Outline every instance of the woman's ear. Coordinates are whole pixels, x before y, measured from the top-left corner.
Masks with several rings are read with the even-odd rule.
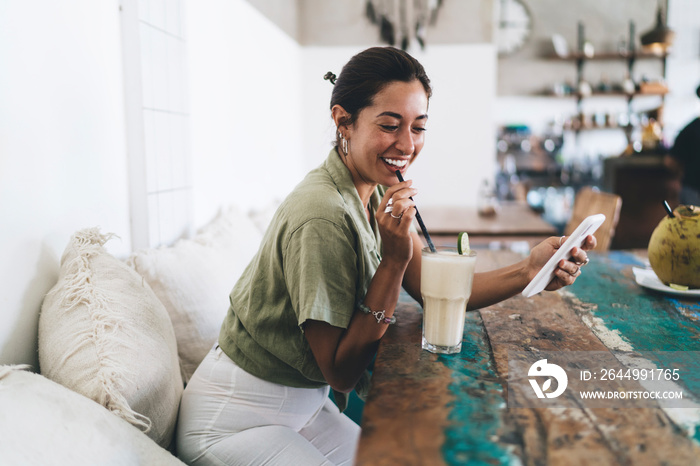
[[[332,107],[331,112],[335,125],[338,129],[343,126],[347,126],[347,122],[350,118],[350,114],[341,106],[336,104]]]

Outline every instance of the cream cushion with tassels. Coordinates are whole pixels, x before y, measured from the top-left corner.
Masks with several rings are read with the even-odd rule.
[[[40,375],[22,370],[17,366],[0,366],[0,421],[0,464],[6,465],[77,466],[110,466],[143,465],[154,466],[185,465],[183,463],[143,434],[135,427],[115,416],[102,406]]]
[[[169,446],[173,436],[183,384],[180,375],[175,334],[167,312],[148,285],[135,271],[106,251],[102,245],[113,235],[100,233],[98,227],[79,231],[72,236],[62,258],[58,282],[46,296],[40,313],[38,343],[40,370],[42,375],[97,402],[140,429],[164,448]]]
[[[251,219],[232,206],[224,209],[192,239],[183,239],[171,246],[138,251],[132,254],[127,261],[148,283],[168,311],[175,331],[182,370],[183,381],[187,382],[218,338],[221,325],[228,310],[230,291],[258,249],[262,235]]]

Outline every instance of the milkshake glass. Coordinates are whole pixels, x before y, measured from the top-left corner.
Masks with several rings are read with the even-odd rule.
[[[422,348],[434,353],[460,353],[464,326],[467,302],[471,294],[476,258],[476,252],[472,250],[465,254],[459,254],[456,248],[437,247],[437,252],[433,252],[428,248],[422,249],[421,284],[421,293],[423,301],[423,325]]]

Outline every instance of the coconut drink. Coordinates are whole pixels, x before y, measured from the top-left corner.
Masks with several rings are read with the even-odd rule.
[[[670,214],[662,219],[653,232],[648,245],[648,255],[651,266],[659,279],[664,283],[675,288],[700,288],[700,208],[692,205],[680,205]]]

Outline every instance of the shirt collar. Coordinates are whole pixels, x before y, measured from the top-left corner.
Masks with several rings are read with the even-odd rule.
[[[330,152],[324,164],[339,192],[348,206],[352,216],[358,224],[363,226],[363,233],[370,235],[376,241],[375,235],[364,213],[365,209],[358,192],[352,180],[351,174],[349,170],[342,161],[335,147]],[[374,217],[380,201],[380,195],[378,189],[375,188],[370,198],[369,208],[372,212],[372,217]]]
[[[328,157],[325,163],[326,167],[343,198],[349,203],[356,204],[355,207],[361,208],[361,211],[364,212],[364,207],[354,184],[349,170],[341,160],[336,148],[333,148],[330,152]],[[369,207],[376,211],[380,200],[378,190],[375,189],[370,198]]]

